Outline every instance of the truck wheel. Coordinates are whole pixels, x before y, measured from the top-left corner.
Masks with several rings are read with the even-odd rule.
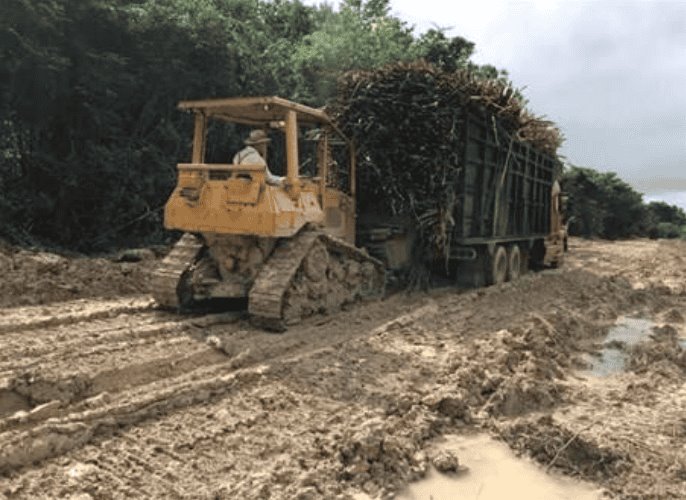
[[[496,285],[504,283],[508,276],[508,263],[507,252],[503,246],[499,245],[496,249],[494,254],[490,260],[491,266],[489,276],[490,280],[490,284]]]
[[[520,249],[518,245],[515,244],[510,247],[508,254],[508,280],[512,281],[519,278],[521,274],[522,261]]]

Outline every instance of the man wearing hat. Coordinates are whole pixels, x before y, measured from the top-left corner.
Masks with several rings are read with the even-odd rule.
[[[273,175],[266,164],[267,146],[271,141],[263,129],[253,129],[250,133],[248,138],[244,140],[246,147],[237,153],[233,159],[233,164],[249,164],[264,165],[266,168],[266,182],[271,185],[278,186],[283,186],[284,177]]]

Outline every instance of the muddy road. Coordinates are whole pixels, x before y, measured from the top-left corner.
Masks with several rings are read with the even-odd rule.
[[[572,240],[565,268],[526,275],[515,282],[482,290],[438,290],[429,294],[397,295],[324,318],[314,318],[280,336],[253,329],[244,319],[230,314],[184,317],[159,311],[145,294],[125,295],[141,291],[140,284],[119,285],[120,295],[105,293],[70,301],[0,309],[0,498],[372,498],[408,495],[407,484],[444,470],[445,454],[436,448],[445,435],[497,439],[549,475],[570,475],[611,498],[686,498],[686,243],[645,240],[613,243]],[[641,326],[631,337],[612,336],[618,325]],[[471,454],[465,454],[453,478],[469,475]],[[125,275],[135,279],[142,271],[129,263]],[[609,360],[616,364],[610,371],[597,369]],[[17,292],[14,304],[32,303]]]

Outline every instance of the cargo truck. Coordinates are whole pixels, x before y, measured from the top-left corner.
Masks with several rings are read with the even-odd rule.
[[[563,262],[566,239],[566,228],[563,222],[563,198],[559,182],[562,166],[558,158],[537,149],[497,126],[494,117],[484,109],[475,109],[467,111],[467,118],[463,121],[465,142],[460,154],[462,164],[455,191],[457,195],[450,234],[448,259],[437,259],[434,268],[438,274],[448,274],[460,284],[479,286],[497,284],[516,279],[529,269],[560,266]],[[411,265],[415,248],[416,222],[410,218],[369,211],[358,214],[359,236],[358,244],[369,249],[371,254],[385,262],[389,270],[400,274]]]

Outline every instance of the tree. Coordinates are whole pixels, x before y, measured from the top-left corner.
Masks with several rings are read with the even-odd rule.
[[[676,238],[680,237],[686,233],[686,215],[682,208],[660,201],[653,201],[647,205],[648,219],[648,233],[651,238]]]
[[[343,3],[340,12],[326,16],[317,30],[304,36],[292,59],[293,65],[304,78],[304,82],[296,94],[297,98],[315,105],[321,105],[335,96],[336,82],[342,72],[355,69],[370,69],[387,63],[413,58],[411,48],[414,42],[411,29],[403,21],[388,15],[388,1],[365,2],[350,0]]]
[[[603,173],[587,168],[573,166],[564,172],[561,186],[568,196],[568,218],[574,218],[570,229],[573,233],[588,236],[600,236],[613,239],[645,234],[647,227],[647,209],[643,203],[642,196],[613,172]]]
[[[669,223],[678,226],[686,226],[686,213],[680,207],[661,201],[652,201],[647,206],[652,222],[657,223]]]
[[[450,38],[446,36],[444,31],[439,29],[430,29],[417,40],[415,49],[418,56],[422,57],[429,62],[442,69],[450,72],[467,67],[469,60],[473,54],[474,50],[475,44],[459,36]]]

